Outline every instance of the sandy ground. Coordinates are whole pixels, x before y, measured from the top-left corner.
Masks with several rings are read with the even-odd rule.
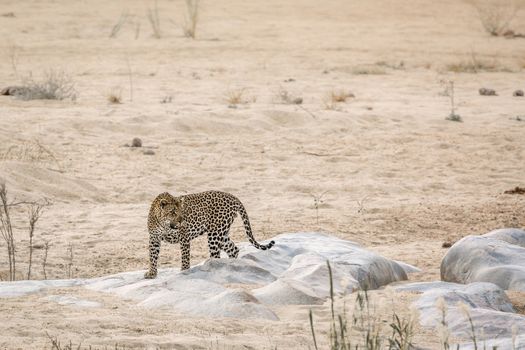
[[[147,233],[145,227],[149,203],[160,191],[182,194],[214,189],[232,192],[245,203],[257,238],[263,240],[282,232],[319,230],[358,242],[383,255],[419,266],[423,271],[410,277],[415,281],[439,280],[439,264],[446,251],[440,246],[469,234],[482,234],[499,227],[525,227],[525,196],[502,194],[505,190],[525,185],[525,99],[511,96],[515,89],[525,89],[525,40],[491,37],[483,31],[475,10],[463,1],[323,1],[202,1],[196,41],[182,37],[184,1],[158,1],[161,39],[154,38],[146,15],[153,1],[2,1],[0,12],[1,53],[0,88],[19,84],[31,74],[37,80],[49,69],[67,72],[76,84],[77,101],[24,101],[0,96],[0,177],[6,181],[11,199],[36,200],[45,197],[52,201],[37,225],[35,245],[50,242],[47,278],[68,278],[69,246],[73,246],[72,277],[90,277],[147,267]],[[10,317],[0,324],[0,347],[50,346],[44,331],[63,340],[95,345],[165,348],[311,348],[306,306],[279,310],[280,322],[193,319],[167,312],[139,311],[130,303],[97,294],[90,297],[103,300],[105,307],[86,311],[66,307],[57,312],[56,305],[38,295],[0,301],[0,311]],[[19,259],[19,274],[26,270],[28,238],[25,206],[14,210]],[[456,108],[464,123],[445,121],[451,109],[441,80],[454,80]],[[474,60],[493,67],[491,72],[452,72],[448,67]],[[178,246],[164,246],[161,256],[161,266],[180,266]],[[192,257],[194,263],[208,257],[205,237],[193,242]],[[356,97],[334,105],[327,98],[332,91],[351,91]],[[34,252],[34,278],[42,278],[43,249]],[[137,136],[155,154],[146,156],[143,149],[123,147]],[[123,11],[130,16],[115,38],[108,37]],[[278,95],[284,91],[305,101],[299,105],[281,103]],[[525,11],[521,12],[511,25],[516,32],[525,32]],[[247,240],[238,221],[230,233],[235,241]],[[6,276],[5,246],[0,245],[0,275]],[[231,108],[228,97],[241,90],[243,102]],[[479,96],[480,87],[494,88],[499,96]],[[319,308],[321,328],[328,329],[326,308]],[[122,104],[108,103],[109,94],[121,94]],[[421,344],[432,347],[437,343],[422,333]]]

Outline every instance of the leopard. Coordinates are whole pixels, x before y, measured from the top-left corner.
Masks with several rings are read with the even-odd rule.
[[[151,204],[147,224],[149,235],[149,268],[144,276],[147,280],[157,277],[157,268],[161,242],[173,244],[180,244],[181,254],[181,271],[188,270],[190,266],[190,241],[202,235],[207,234],[210,258],[220,258],[220,250],[225,251],[229,258],[237,258],[240,250],[229,237],[230,227],[239,213],[246,233],[250,243],[258,249],[263,250],[270,250],[276,242],[272,240],[267,244],[260,244],[254,238],[248,215],[244,206],[238,198],[229,193],[213,190],[203,192],[178,196],[174,196],[167,192],[159,194]]]

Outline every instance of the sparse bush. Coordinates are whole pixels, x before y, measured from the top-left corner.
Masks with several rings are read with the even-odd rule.
[[[352,93],[347,91],[339,90],[338,91],[332,90],[331,92],[327,94],[323,100],[324,107],[329,110],[338,110],[338,105],[347,101],[348,98],[353,98],[356,96]]]
[[[166,95],[168,96],[164,96],[161,100],[160,103],[163,104],[171,103],[173,98],[171,95]]]
[[[153,9],[148,8],[147,16],[153,31],[153,36],[156,38],[161,38],[160,21],[157,0],[155,0],[155,5]]]
[[[189,37],[195,39],[197,25],[199,17],[198,18],[199,8],[199,0],[186,0],[186,15],[184,20],[183,31],[185,37]]]
[[[115,38],[118,34],[123,26],[127,21],[129,17],[129,15],[127,11],[123,11],[120,16],[118,21],[117,22],[113,27],[109,36],[111,38]]]
[[[239,104],[246,104],[250,102],[255,102],[256,98],[255,97],[249,98],[245,95],[245,93],[246,89],[242,88],[241,89],[237,89],[229,90],[226,94],[226,100],[230,106],[235,106]]]
[[[462,119],[460,115],[456,113],[455,98],[454,85],[454,81],[450,80],[443,80],[440,82],[444,89],[442,95],[445,96],[449,97],[451,110],[449,115],[444,119],[457,122],[462,122]]]
[[[330,96],[332,101],[336,103],[342,102],[346,102],[348,98],[354,98],[355,96],[353,93],[342,90],[337,90],[339,91],[332,91]]]
[[[7,194],[7,189],[5,183],[0,183],[0,235],[6,244],[9,270],[9,275],[8,279],[11,281],[15,281],[17,272],[16,267],[16,246],[13,229],[13,223],[11,217],[11,208],[19,205],[27,204],[30,206],[29,213],[29,232],[30,240],[29,259],[28,280],[31,276],[32,256],[32,243],[35,225],[39,218],[42,210],[44,206],[49,204],[46,199],[43,203],[33,202],[9,202]]]
[[[35,226],[40,217],[42,213],[43,205],[36,203],[34,203],[29,206],[28,216],[29,224],[29,257],[28,270],[27,279],[30,280],[31,278],[32,259],[33,251],[33,239]]]
[[[290,104],[298,104],[296,105],[302,104],[303,100],[303,98],[301,97],[295,96],[291,94],[285,89],[283,87],[279,87],[276,98],[277,99],[279,103]]]
[[[37,140],[32,140],[9,146],[4,152],[0,152],[0,161],[4,161],[13,160],[27,162],[36,162],[56,166],[56,171],[62,172],[62,167],[55,153],[43,145]]]
[[[50,342],[51,350],[79,350],[83,349],[90,350],[125,350],[126,348],[125,346],[121,346],[118,344],[109,347],[105,346],[100,348],[92,345],[87,345],[83,346],[82,344],[74,345],[71,339],[68,343],[62,344],[61,343],[58,337],[49,335],[46,331],[46,335]]]
[[[372,65],[368,64],[369,65],[358,65],[354,67],[353,66],[352,72],[353,74],[360,75],[381,75],[386,74],[386,71],[383,66],[376,65]]]
[[[479,59],[476,54],[472,52],[469,57],[459,62],[450,63],[446,65],[446,70],[457,73],[468,73],[489,72],[508,71],[509,69],[500,65],[495,59],[493,60]]]
[[[107,95],[107,99],[109,103],[114,104],[121,104],[122,102],[122,89],[118,88],[119,89],[114,89]]]
[[[505,35],[509,28],[510,24],[524,4],[523,0],[468,0],[467,2],[471,4],[477,11],[482,25],[486,32],[493,36],[498,36]]]
[[[31,75],[23,80],[23,86],[18,91],[15,97],[25,100],[45,99],[52,100],[61,100],[68,99],[75,101],[77,97],[77,94],[74,83],[69,75],[63,71],[59,70],[50,70],[46,72],[41,80],[34,80]]]

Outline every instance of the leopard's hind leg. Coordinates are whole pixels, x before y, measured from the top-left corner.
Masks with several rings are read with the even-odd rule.
[[[223,243],[222,248],[228,255],[229,258],[236,258],[238,257],[239,249],[231,239],[227,236],[226,236]]]

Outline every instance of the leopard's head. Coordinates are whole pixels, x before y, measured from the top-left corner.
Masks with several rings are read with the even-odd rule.
[[[156,214],[158,221],[163,225],[172,229],[177,229],[182,222],[183,218],[182,213],[183,203],[183,199],[179,197],[175,197],[167,193],[162,193],[155,199]]]

